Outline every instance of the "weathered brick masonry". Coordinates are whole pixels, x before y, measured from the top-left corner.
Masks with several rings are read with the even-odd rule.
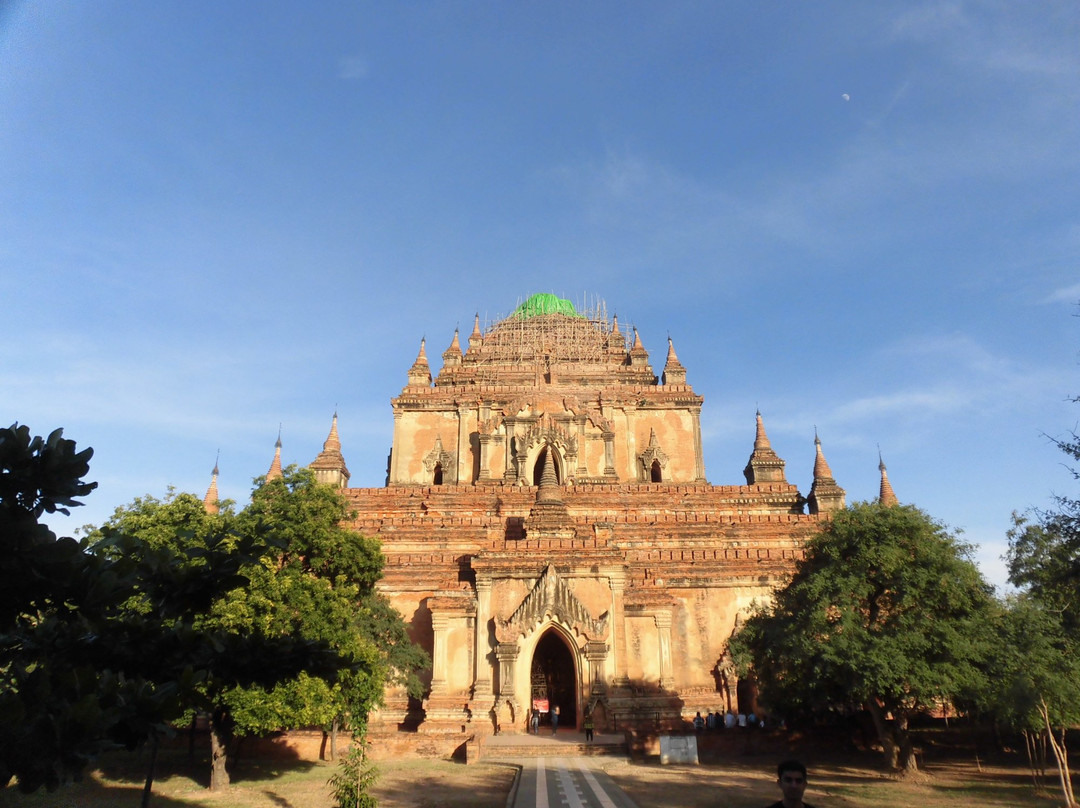
[[[464,352],[456,332],[433,381],[423,342],[400,395],[393,400],[394,435],[385,488],[350,489],[335,420],[323,451],[312,465],[319,479],[341,486],[355,514],[354,528],[380,539],[388,562],[381,588],[410,625],[414,639],[432,654],[433,667],[422,704],[389,692],[386,707],[373,721],[372,732],[394,748],[406,731],[422,745],[440,738],[450,744],[493,732],[524,732],[530,708],[560,706],[561,726],[578,726],[589,709],[600,727],[678,722],[684,714],[745,706],[750,698],[724,654],[740,615],[790,572],[806,539],[845,500],[815,439],[814,485],[805,497],[785,479],[784,463],[771,448],[759,413],[744,485],[711,485],[705,478],[700,425],[701,397],[693,393],[670,339],[663,375],[657,379],[637,331],[627,333],[601,311],[582,314],[552,296],[536,296],[483,332],[477,319]]]

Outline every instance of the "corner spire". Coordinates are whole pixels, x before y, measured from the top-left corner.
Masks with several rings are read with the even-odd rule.
[[[662,381],[663,385],[686,385],[686,369],[679,361],[675,351],[671,337],[669,335],[668,340],[668,351]]]
[[[273,460],[269,469],[266,475],[266,482],[276,479],[281,479],[283,475],[281,460],[281,451],[282,447],[281,436],[281,429],[279,425],[279,433],[275,445],[275,452]]]
[[[219,513],[219,497],[217,481],[219,474],[219,452],[212,471],[212,478],[209,486],[203,501],[205,511],[209,514],[215,514]]]
[[[884,506],[894,506],[900,504],[895,494],[887,475],[887,471],[879,449],[880,489],[878,503]]]
[[[422,337],[418,354],[416,359],[408,372],[408,386],[413,387],[430,387],[432,379],[425,349],[425,344],[426,340]]]
[[[459,333],[458,329],[455,329],[454,335],[451,343],[447,350],[443,352],[442,357],[444,361],[444,367],[451,366],[460,365],[463,356],[462,351],[460,346]]]
[[[821,442],[815,428],[815,459],[813,475],[815,481],[820,480],[832,479],[832,473],[823,452]]]
[[[347,487],[350,474],[341,451],[341,444],[338,432],[338,415],[335,410],[332,420],[330,431],[323,445],[323,450],[309,466],[314,472],[317,481],[341,488]]]
[[[786,483],[785,470],[785,463],[772,449],[764,427],[762,416],[759,409],[756,413],[756,431],[753,451],[744,470],[748,486],[774,482]]]
[[[483,337],[480,328],[479,314],[477,312],[474,318],[474,326],[468,340],[468,353],[474,353],[480,349],[483,341]]]
[[[647,368],[649,363],[649,358],[648,353],[644,347],[638,331],[635,327],[633,330],[633,339],[632,346],[629,352],[629,362],[630,366]]]
[[[815,427],[815,449],[814,480],[807,500],[811,514],[825,513],[844,509],[846,492],[836,483],[823,452],[820,440]]]

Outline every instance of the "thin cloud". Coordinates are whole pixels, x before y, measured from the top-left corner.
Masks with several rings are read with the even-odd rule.
[[[338,77],[344,80],[361,80],[368,76],[369,69],[367,61],[364,57],[358,56],[348,56],[339,58],[338,67]]]
[[[1075,303],[1080,302],[1080,283],[1056,290],[1044,299],[1043,303],[1058,303],[1062,302]]]

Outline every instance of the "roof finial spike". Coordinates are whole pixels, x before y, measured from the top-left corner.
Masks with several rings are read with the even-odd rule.
[[[815,452],[814,479],[819,480],[832,479],[833,475],[824,455],[820,439],[817,433],[817,428],[815,424]]]
[[[880,485],[878,503],[884,506],[892,506],[900,504],[897,498],[889,480],[879,444],[878,448],[879,454]]]
[[[219,497],[217,481],[219,474],[219,467],[220,449],[218,449],[212,474],[212,478],[209,486],[203,501],[205,511],[209,514],[215,514],[219,513]]]
[[[756,411],[756,432],[754,446],[755,450],[772,448],[771,446],[764,427],[763,420],[760,410]]]
[[[283,477],[281,458],[281,451],[282,447],[281,436],[282,427],[279,422],[279,431],[277,440],[275,444],[275,452],[273,460],[269,469],[266,475],[266,481],[268,482],[274,479],[279,479]]]

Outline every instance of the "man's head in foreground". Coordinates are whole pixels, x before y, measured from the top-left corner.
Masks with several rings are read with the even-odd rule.
[[[783,795],[782,803],[785,808],[801,808],[803,804],[802,799],[807,786],[807,771],[805,766],[797,760],[785,760],[778,765],[778,782]]]

